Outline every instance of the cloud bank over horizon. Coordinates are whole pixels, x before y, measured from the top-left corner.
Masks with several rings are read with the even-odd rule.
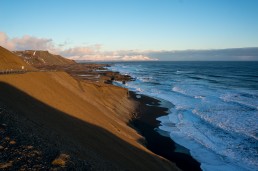
[[[108,51],[102,51],[102,45],[98,44],[93,45],[85,46],[68,47],[64,46],[67,42],[62,43],[64,44],[57,44],[50,38],[40,38],[28,35],[25,35],[21,37],[11,38],[4,32],[0,32],[0,45],[12,51],[19,50],[47,50],[52,53],[61,55],[67,58],[75,60],[96,61],[158,61],[156,60],[165,61],[258,61],[258,47],[246,48],[215,49],[205,50],[174,50],[176,51],[169,50],[155,51],[147,50],[143,51],[137,50],[130,50]]]
[[[9,37],[6,33],[2,32],[0,32],[0,45],[10,50],[23,50],[34,49],[38,49],[42,50],[49,49],[53,48],[53,39],[39,38],[28,35],[24,35],[23,37],[19,38],[9,38]]]
[[[70,59],[77,60],[101,61],[149,61],[158,60],[155,58],[151,58],[142,54],[137,54],[131,55],[133,54],[120,53],[120,51],[101,51],[102,46],[99,44],[92,45],[88,46],[81,46],[66,48],[63,47],[63,45],[56,45],[52,39],[46,38],[40,38],[28,35],[25,35],[21,37],[11,38],[5,33],[4,32],[0,32],[0,46],[2,46],[12,51],[25,50],[46,50],[52,52],[50,53],[58,54]]]

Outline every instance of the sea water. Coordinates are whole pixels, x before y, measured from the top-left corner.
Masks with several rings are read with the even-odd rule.
[[[135,78],[135,81],[127,82],[125,85],[118,83],[138,93],[147,95],[165,100],[171,103],[168,115],[156,119],[162,122],[158,129],[166,131],[175,142],[189,149],[192,156],[201,163],[202,170],[213,171],[237,171],[258,170],[258,62],[126,62],[122,63],[115,63],[109,69],[127,74]]]

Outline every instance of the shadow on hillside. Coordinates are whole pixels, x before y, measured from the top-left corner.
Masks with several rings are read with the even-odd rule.
[[[90,158],[94,161],[100,163],[94,163],[95,165],[99,165],[107,163],[116,167],[117,166],[122,169],[137,170],[166,170],[167,167],[173,168],[173,166],[169,165],[166,161],[162,160],[157,157],[150,154],[131,145],[108,131],[104,129],[73,117],[68,114],[51,107],[41,102],[16,88],[3,82],[0,82],[0,101],[13,110],[21,117],[26,119],[35,126],[34,132],[40,134],[41,137],[49,142],[64,146],[66,145],[68,150],[71,149],[75,150],[78,149],[76,152],[77,156],[73,156],[86,160]]]

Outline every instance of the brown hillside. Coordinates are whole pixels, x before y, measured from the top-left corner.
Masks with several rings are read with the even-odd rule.
[[[22,130],[19,134],[21,133],[25,136],[38,135],[46,142],[53,145],[71,156],[73,158],[85,161],[89,164],[91,170],[178,170],[174,164],[167,160],[153,153],[139,142],[143,142],[143,137],[137,133],[137,131],[128,126],[130,120],[135,109],[135,103],[128,98],[128,90],[123,88],[101,83],[89,83],[75,79],[65,72],[36,72],[27,72],[20,74],[0,74],[0,105],[5,105],[9,109],[14,112],[15,116],[9,116],[8,125],[14,124]],[[23,61],[17,56],[3,48],[0,48],[1,62],[2,69],[18,68],[23,65],[27,68],[31,67]],[[0,122],[8,121],[6,119]]]
[[[9,70],[13,69],[14,70],[22,70],[22,66],[24,66],[24,69],[28,69],[30,70],[34,68],[32,67],[26,63],[19,57],[11,52],[0,46],[0,70]]]
[[[176,170],[176,167],[168,161],[154,154],[148,150],[138,142],[142,137],[133,129],[127,125],[128,121],[131,117],[132,110],[134,106],[133,102],[127,98],[127,90],[122,88],[111,85],[97,84],[92,84],[78,81],[74,79],[65,72],[32,72],[30,73],[20,74],[0,75],[0,101],[15,110],[19,115],[33,125],[33,129],[50,142],[54,144],[65,146],[67,151],[73,151],[73,155],[90,163],[95,170]]]
[[[30,50],[27,50],[23,51],[14,51],[14,53],[23,58],[28,64],[33,65],[60,65],[73,64],[76,63],[72,60],[67,59],[59,55],[55,55],[50,53],[47,51]]]

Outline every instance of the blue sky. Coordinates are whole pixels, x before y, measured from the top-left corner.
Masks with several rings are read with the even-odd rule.
[[[49,42],[57,48],[57,46],[63,44],[62,48],[88,47],[106,52],[138,50],[139,51],[149,51],[199,49],[216,49],[248,47],[258,47],[258,0],[0,0],[1,4],[0,17],[0,30],[11,40],[18,38],[22,39],[25,34],[34,38],[51,40]]]

